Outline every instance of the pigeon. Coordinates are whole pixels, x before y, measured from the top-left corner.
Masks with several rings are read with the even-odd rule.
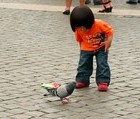
[[[70,83],[63,85],[61,85],[61,86],[57,88],[56,93],[55,91],[56,96],[60,97],[61,101],[64,97],[65,98],[71,95],[73,92],[76,86],[76,83],[74,82],[70,82]]]
[[[48,95],[55,96],[59,97],[63,104],[64,103],[65,104],[69,102],[69,98],[66,98],[72,94],[76,86],[76,82],[71,82],[63,85],[55,83],[51,84],[42,84],[42,87],[46,89],[47,90],[49,94],[45,93],[47,94],[44,94],[44,96],[50,96]]]

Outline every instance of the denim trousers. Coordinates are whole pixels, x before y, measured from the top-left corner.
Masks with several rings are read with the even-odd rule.
[[[80,51],[80,57],[78,67],[77,69],[76,82],[81,82],[86,84],[90,84],[90,76],[92,75],[93,71],[93,58],[95,55],[96,63],[96,84],[98,85],[100,83],[107,83],[109,86],[110,82],[110,79],[111,75],[110,68],[108,62],[108,53],[105,52],[104,49],[101,49],[96,52],[90,51]]]

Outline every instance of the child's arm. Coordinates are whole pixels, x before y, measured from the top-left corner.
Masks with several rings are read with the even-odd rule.
[[[82,38],[81,37],[78,33],[79,32],[75,31],[75,36],[76,42],[77,40],[80,44],[82,42]]]
[[[105,34],[107,38],[106,37],[105,44],[105,52],[108,52],[110,47],[111,47],[111,45],[113,37],[113,28],[107,23],[103,21],[102,22],[102,27],[101,25],[102,30]]]
[[[105,42],[105,52],[109,52],[109,48],[111,47],[112,39],[113,39],[113,35],[112,35],[108,37]]]

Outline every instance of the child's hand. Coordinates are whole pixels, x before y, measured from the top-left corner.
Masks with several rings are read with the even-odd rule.
[[[112,40],[112,36],[108,38],[107,38],[105,42],[105,52],[107,52],[108,54],[109,50],[110,46],[111,47]]]

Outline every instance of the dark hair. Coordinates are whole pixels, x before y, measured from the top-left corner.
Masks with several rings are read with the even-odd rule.
[[[70,24],[73,31],[75,31],[75,28],[78,27],[83,26],[88,29],[90,29],[92,26],[95,20],[94,17],[94,15],[90,8],[86,6],[79,6],[75,7],[71,13],[70,18]]]

